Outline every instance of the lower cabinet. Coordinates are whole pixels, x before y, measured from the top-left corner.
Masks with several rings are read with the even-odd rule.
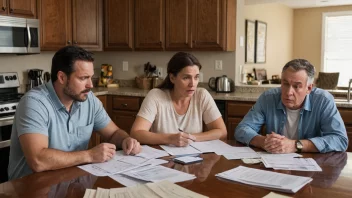
[[[227,101],[226,108],[226,123],[228,135],[228,140],[234,140],[235,138],[234,136],[237,125],[241,122],[243,118],[254,104],[254,102],[245,102],[231,101]]]
[[[103,141],[101,137],[98,133],[94,132],[93,132],[91,136],[91,138],[89,142],[88,147],[89,149],[95,147],[95,146],[100,144]],[[97,96],[97,98],[101,101],[104,108],[105,109],[107,110],[107,106],[108,102],[107,103],[108,97],[107,95],[100,95],[102,96]]]
[[[233,140],[235,139],[234,134],[235,134],[235,130],[238,125],[242,120],[242,118],[234,117],[231,117],[227,118],[227,124],[226,124],[228,134],[227,132],[227,139],[229,140]]]
[[[135,119],[138,112],[136,111],[125,111],[113,110],[111,116],[110,116],[113,122],[120,128],[124,130],[128,133],[130,133],[130,131]]]
[[[128,133],[130,133],[131,128],[138,112],[140,107],[141,102],[141,98],[137,97],[123,96],[113,96],[112,101],[112,111],[110,116],[113,122],[120,128],[124,130]]]
[[[339,111],[344,122],[346,129],[347,134],[349,141],[349,145],[347,150],[348,152],[352,152],[352,109],[350,108],[338,108]]]

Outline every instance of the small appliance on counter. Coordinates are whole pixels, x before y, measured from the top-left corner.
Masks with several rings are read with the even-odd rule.
[[[208,85],[210,88],[218,93],[227,93],[234,92],[234,86],[235,88],[234,82],[233,80],[229,78],[225,75],[224,75],[220,77],[211,77],[209,80]]]
[[[28,78],[27,91],[28,91],[33,88],[35,87],[43,84],[43,80],[42,75],[43,70],[39,69],[32,69],[28,70]]]

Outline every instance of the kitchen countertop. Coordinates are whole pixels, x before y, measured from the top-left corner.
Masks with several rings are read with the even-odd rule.
[[[97,87],[99,88],[94,88],[92,89],[93,93],[97,96],[102,95],[111,95],[126,96],[145,97],[149,91],[150,90],[144,90],[137,88],[128,87],[114,88],[107,88]],[[245,92],[221,93],[217,93],[213,91],[209,91],[209,92],[215,100],[221,100],[242,101],[249,101],[254,102],[258,99],[261,94],[261,92],[253,92],[249,93]],[[337,107],[339,107],[352,108],[352,101],[347,103],[347,99],[342,98],[344,99],[335,99],[335,100]]]

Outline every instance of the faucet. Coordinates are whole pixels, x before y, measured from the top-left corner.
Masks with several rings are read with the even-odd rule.
[[[352,79],[350,79],[349,82],[348,88],[347,101],[350,102],[350,93],[351,89]]]

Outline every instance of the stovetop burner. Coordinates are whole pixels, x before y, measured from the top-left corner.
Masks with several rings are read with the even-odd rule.
[[[15,102],[19,102],[19,101],[24,94],[18,93],[10,93],[8,94],[1,94],[0,97],[0,104]]]

